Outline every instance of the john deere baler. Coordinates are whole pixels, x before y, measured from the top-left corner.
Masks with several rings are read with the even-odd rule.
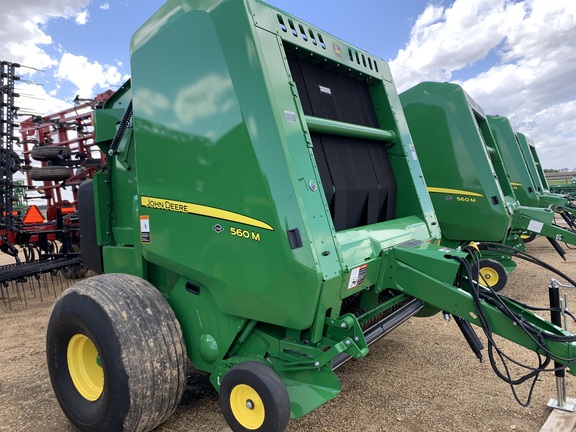
[[[523,246],[518,237],[523,233],[528,232],[546,236],[559,252],[563,252],[557,243],[557,239],[576,245],[576,234],[555,224],[553,210],[523,205],[516,198],[516,193],[527,199],[531,196],[537,202],[537,198],[533,188],[513,188],[519,184],[512,181],[508,170],[510,158],[504,157],[493,133],[490,122],[480,106],[458,84],[425,82],[417,85],[401,94],[402,103],[441,227],[445,244],[452,244],[472,240],[479,242],[499,242],[522,250]],[[494,263],[487,262],[486,268],[498,269]],[[504,260],[502,264],[512,270],[509,260]]]
[[[542,168],[532,139],[523,133],[519,132],[516,132],[516,138],[530,174],[538,192],[549,192],[549,186]]]
[[[511,124],[506,117],[489,115],[487,119],[494,137],[496,145],[502,157],[512,185],[516,196],[521,205],[534,207],[547,208],[555,212],[564,219],[570,229],[576,228],[576,210],[567,198],[559,194],[554,194],[544,189],[539,177],[531,172],[525,155],[526,150],[522,150],[523,146],[528,147],[526,137],[513,131]]]
[[[575,184],[551,187],[548,183],[538,154],[535,146],[531,138],[522,133],[518,132],[516,134],[520,146],[528,163],[529,169],[534,170],[535,174],[533,176],[538,187],[540,187],[546,195],[558,196],[559,195],[567,200],[571,209],[576,208],[574,192],[575,192],[576,188]]]
[[[283,431],[290,417],[300,417],[336,396],[342,388],[333,370],[348,359],[366,357],[369,345],[413,315],[430,315],[442,310],[455,316],[478,356],[481,346],[467,321],[486,327],[533,350],[546,349],[548,357],[567,363],[576,355],[568,334],[507,298],[490,305],[486,300],[497,295],[473,282],[471,254],[435,245],[442,236],[387,63],[313,26],[259,1],[170,0],[134,35],[131,45],[132,78],[95,115],[96,141],[108,155],[108,167],[80,190],[83,262],[101,274],[76,284],[56,301],[47,330],[47,360],[54,391],[65,414],[81,430],[150,430],[165,420],[177,406],[185,386],[187,358],[197,368],[207,372],[220,395],[221,411],[233,431]],[[552,337],[535,340],[516,324],[517,318]],[[518,314],[509,317],[498,308],[501,301]]]

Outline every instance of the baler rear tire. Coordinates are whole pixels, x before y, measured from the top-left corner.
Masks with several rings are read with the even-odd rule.
[[[479,260],[478,267],[475,264],[472,268],[472,273],[475,277],[478,274],[480,284],[486,286],[487,283],[493,291],[497,292],[502,290],[506,285],[508,277],[505,267],[499,262],[493,259],[485,258]]]
[[[276,373],[270,368],[258,362],[246,362],[235,365],[224,377],[220,389],[220,407],[225,419],[233,432],[281,432],[285,430],[290,417],[290,401],[286,388]]]
[[[124,274],[104,274],[78,282],[59,296],[53,307],[47,330],[47,358],[49,374],[57,400],[68,419],[81,431],[150,431],[168,418],[179,404],[186,384],[186,352],[180,327],[174,313],[160,292],[146,280]]]

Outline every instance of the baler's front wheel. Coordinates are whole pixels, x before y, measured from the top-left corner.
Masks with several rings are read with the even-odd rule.
[[[525,243],[527,243],[531,242],[536,239],[538,235],[536,233],[532,232],[526,232],[520,235],[521,240]]]
[[[186,381],[186,353],[180,327],[172,310],[160,292],[145,280],[125,274],[107,274],[93,277],[79,282],[64,292],[55,302],[47,328],[47,358],[49,374],[57,400],[68,419],[81,431],[150,431],[168,418],[179,404]]]
[[[488,285],[493,291],[497,292],[503,289],[506,285],[508,276],[505,267],[499,262],[492,259],[485,258],[479,260],[478,267],[473,266],[472,273],[476,276],[476,268],[478,268],[479,283],[482,285]]]
[[[246,432],[250,431],[263,432],[281,432],[285,430],[290,417],[290,402],[286,388],[276,373],[270,368],[258,362],[245,362],[235,366],[225,375],[220,388],[220,407],[227,422],[233,432]]]

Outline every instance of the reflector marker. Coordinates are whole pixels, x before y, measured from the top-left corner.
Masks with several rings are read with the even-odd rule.
[[[192,203],[156,198],[141,196],[141,205],[147,208],[163,210],[180,213],[192,214],[235,222],[267,230],[274,231],[273,227],[266,223],[256,219],[236,213],[221,209]]]
[[[447,194],[462,195],[466,196],[483,197],[483,195],[478,193],[462,190],[445,188],[433,187],[428,187],[428,192],[435,193],[442,193]]]
[[[23,219],[24,224],[28,225],[31,224],[39,224],[44,222],[44,216],[36,205],[31,205],[27,210],[25,215]]]

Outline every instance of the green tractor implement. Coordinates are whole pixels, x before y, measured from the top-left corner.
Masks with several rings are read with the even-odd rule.
[[[544,192],[549,192],[552,194],[557,194],[562,196],[569,200],[571,208],[574,208],[574,200],[576,200],[576,177],[572,177],[571,182],[563,185],[549,185],[548,181],[546,177],[535,146],[532,140],[524,134],[517,132],[518,141],[525,156],[528,163],[532,162],[537,172],[537,175],[540,181],[540,185],[543,189]]]
[[[520,205],[508,173],[506,162],[499,150],[486,115],[480,106],[457,84],[424,82],[400,94],[403,107],[442,231],[442,244],[451,247],[461,246],[472,241],[482,243],[501,243],[524,251],[524,245],[519,236],[527,232],[545,235],[559,252],[564,253],[556,240],[560,239],[572,243],[576,242],[576,234],[553,224],[554,213],[548,209]],[[508,255],[502,255],[497,251],[484,250],[481,273],[490,278],[495,286],[504,287],[507,273],[514,269],[515,265]]]
[[[496,145],[502,157],[517,199],[522,206],[548,208],[561,216],[571,230],[576,229],[576,209],[566,197],[559,194],[554,194],[544,190],[539,177],[531,172],[522,147],[523,143],[513,130],[507,117],[488,115],[487,119],[494,137]]]
[[[533,181],[536,187],[538,193],[545,193],[551,191],[543,170],[532,139],[523,133],[519,132],[516,132],[516,138],[519,146],[524,158],[526,165],[530,172]]]
[[[575,222],[574,218],[576,211],[575,197],[568,190],[568,193],[552,192],[546,178],[534,145],[531,139],[523,133],[517,132],[516,135],[518,144],[525,158],[526,164],[531,173],[535,185],[540,195],[540,206],[549,206],[557,211],[571,229],[575,229]]]
[[[428,316],[441,311],[453,316],[478,358],[483,348],[470,322],[544,355],[543,367],[555,360],[563,368],[576,360],[576,337],[515,302],[473,282],[474,250],[439,247],[441,232],[387,63],[297,18],[259,1],[170,0],[137,31],[131,42],[131,78],[94,114],[96,142],[108,156],[106,169],[80,186],[81,252],[86,265],[101,274],[76,283],[56,300],[47,329],[47,362],[53,389],[66,416],[79,430],[151,430],[169,417],[179,403],[185,385],[187,361],[208,374],[219,394],[222,413],[233,431],[283,431],[290,418],[301,417],[338,395],[342,387],[333,370],[349,359],[366,357],[369,345],[414,315]]]

